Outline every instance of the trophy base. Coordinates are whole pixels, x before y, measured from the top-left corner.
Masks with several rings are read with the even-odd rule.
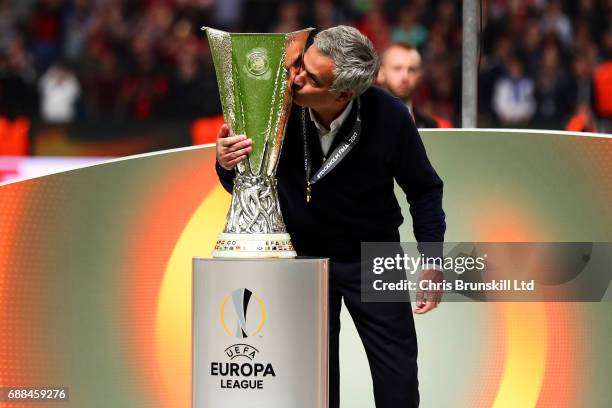
[[[212,254],[213,258],[293,258],[297,256],[292,244],[288,233],[268,234],[245,234],[221,233],[218,239]]]

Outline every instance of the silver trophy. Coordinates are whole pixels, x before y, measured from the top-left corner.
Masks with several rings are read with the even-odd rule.
[[[248,158],[237,165],[231,204],[225,228],[219,237],[212,255],[221,258],[266,257],[289,258],[297,256],[284,223],[277,195],[275,175],[292,101],[291,84],[298,71],[305,45],[312,28],[285,34],[230,33],[205,27],[214,63],[225,121],[230,127],[230,135],[245,134],[253,140],[252,151]]]

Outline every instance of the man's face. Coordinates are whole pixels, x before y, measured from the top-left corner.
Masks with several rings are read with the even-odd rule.
[[[385,53],[379,73],[379,82],[385,86],[392,94],[405,101],[409,101],[420,81],[422,73],[421,68],[421,60],[420,56],[416,50],[407,50],[400,47],[391,47]]]
[[[337,103],[338,95],[330,91],[334,78],[333,72],[335,65],[331,58],[319,52],[315,45],[311,45],[305,53],[303,58],[303,62],[293,82],[293,98],[296,104],[314,109],[316,111],[330,108]]]

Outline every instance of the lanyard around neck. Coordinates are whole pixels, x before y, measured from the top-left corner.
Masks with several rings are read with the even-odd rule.
[[[358,141],[361,133],[360,102],[357,98],[357,114],[355,122],[351,131],[324,162],[311,179],[311,156],[308,138],[306,118],[306,108],[302,107],[301,112],[302,132],[304,148],[304,162],[307,186],[306,197],[306,201],[310,203],[311,197],[311,185],[319,181],[325,176],[342,161]]]

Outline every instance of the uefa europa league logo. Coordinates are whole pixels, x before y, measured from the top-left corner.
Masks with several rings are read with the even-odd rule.
[[[235,290],[224,298],[220,306],[220,323],[226,333],[231,336],[241,339],[258,335],[261,331],[265,323],[266,317],[265,305],[262,299],[247,288],[240,288]]]

